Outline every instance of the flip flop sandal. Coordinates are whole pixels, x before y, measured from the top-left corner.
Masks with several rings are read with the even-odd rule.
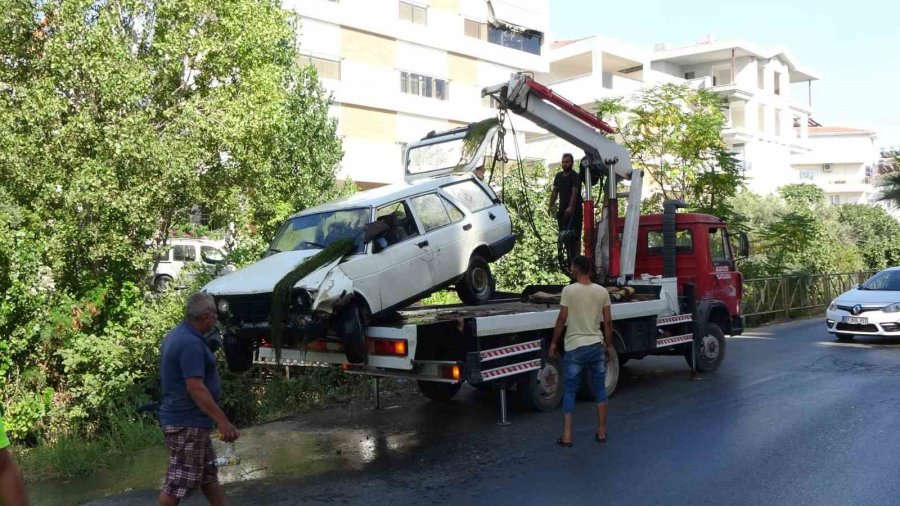
[[[563,441],[562,437],[559,437],[556,443],[561,447],[570,448],[574,445],[572,442],[567,442]]]
[[[608,435],[602,438],[598,435],[595,432],[595,438],[596,442],[601,443],[606,443],[607,441],[607,437]]]

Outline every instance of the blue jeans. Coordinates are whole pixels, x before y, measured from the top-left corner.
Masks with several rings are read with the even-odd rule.
[[[582,368],[590,367],[590,379],[595,387],[596,403],[606,402],[607,398],[605,386],[605,353],[603,344],[596,344],[579,347],[565,353],[564,358],[564,387],[563,409],[564,413],[571,413],[574,408],[576,394],[580,386]]]

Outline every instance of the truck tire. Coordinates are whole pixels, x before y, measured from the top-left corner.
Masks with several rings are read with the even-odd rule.
[[[173,277],[166,275],[160,275],[155,278],[153,285],[154,290],[159,293],[164,292],[171,288],[171,285],[173,281]]]
[[[564,393],[563,376],[563,365],[560,359],[553,360],[545,357],[542,369],[521,375],[517,383],[517,394],[524,405],[533,410],[543,412],[554,410],[560,405]]]
[[[612,354],[606,364],[606,388],[607,398],[611,397],[617,388],[621,363],[617,352],[614,346],[611,348]],[[593,384],[590,380],[590,368],[583,368],[581,375],[581,379],[577,399],[595,401],[596,395]]]
[[[724,360],[726,343],[724,333],[718,325],[710,322],[706,327],[707,328],[706,335],[701,338],[697,352],[696,359],[696,367],[699,372],[707,373],[715,371]],[[686,360],[689,366],[692,366],[691,355],[692,346],[689,342],[685,347],[684,354]]]
[[[223,335],[223,349],[225,356],[228,369],[232,372],[240,374],[249,370],[253,365],[253,355],[255,347],[251,339],[240,339],[232,334],[227,333]]]
[[[461,387],[461,382],[453,383],[445,383],[430,381],[424,381],[418,380],[417,385],[420,393],[429,399],[436,402],[448,402],[457,394]]]
[[[337,326],[338,334],[344,347],[345,355],[349,363],[354,364],[358,364],[365,363],[367,359],[367,350],[365,338],[364,308],[358,301],[354,300],[345,305],[338,313],[337,322]]]
[[[492,275],[489,264],[484,258],[474,253],[470,259],[468,268],[461,279],[456,285],[456,290],[459,297],[466,305],[480,305],[489,302],[495,288],[495,281]]]

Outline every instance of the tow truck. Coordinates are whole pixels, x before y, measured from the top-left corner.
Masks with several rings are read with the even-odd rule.
[[[749,254],[745,234],[730,235],[724,220],[710,215],[676,212],[684,203],[666,200],[663,214],[640,216],[643,172],[632,167],[629,151],[609,137],[615,130],[601,119],[523,74],[514,74],[508,82],[483,89],[482,95],[492,97],[504,113],[511,112],[527,119],[585,151],[579,167],[584,189],[584,252],[595,264],[595,280],[623,296],[612,303],[613,349],[606,375],[606,393],[612,395],[618,383],[620,364],[652,355],[684,355],[692,372],[714,372],[725,359],[726,335],[741,335],[745,322],[741,315],[742,275],[735,267],[734,243],[739,244],[739,256]],[[304,366],[339,363],[347,373],[376,377],[391,377],[415,380],[421,393],[434,401],[449,401],[465,383],[500,392],[501,420],[506,422],[506,393],[513,390],[527,406],[540,411],[554,410],[563,396],[561,359],[550,359],[548,348],[559,309],[558,296],[563,286],[530,286],[522,294],[498,293],[488,304],[411,307],[399,311],[393,319],[365,327],[368,356],[365,364],[348,364],[339,340],[319,340],[302,347],[276,350],[263,344],[255,352],[254,363],[266,366]],[[596,184],[601,194],[601,219],[597,223],[593,196]],[[432,145],[442,142],[442,134],[433,132],[420,142]],[[590,381],[583,381],[585,397],[592,395]],[[624,215],[620,217],[620,199],[627,199]],[[417,144],[407,146],[406,163]],[[629,187],[627,193],[618,194],[620,183]],[[459,139],[458,128],[446,140]]]

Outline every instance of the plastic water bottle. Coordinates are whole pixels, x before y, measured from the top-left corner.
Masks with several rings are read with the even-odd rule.
[[[240,464],[240,459],[235,453],[234,446],[234,442],[226,444],[226,450],[224,455],[216,458],[212,463],[217,467],[221,467],[234,466]]]

